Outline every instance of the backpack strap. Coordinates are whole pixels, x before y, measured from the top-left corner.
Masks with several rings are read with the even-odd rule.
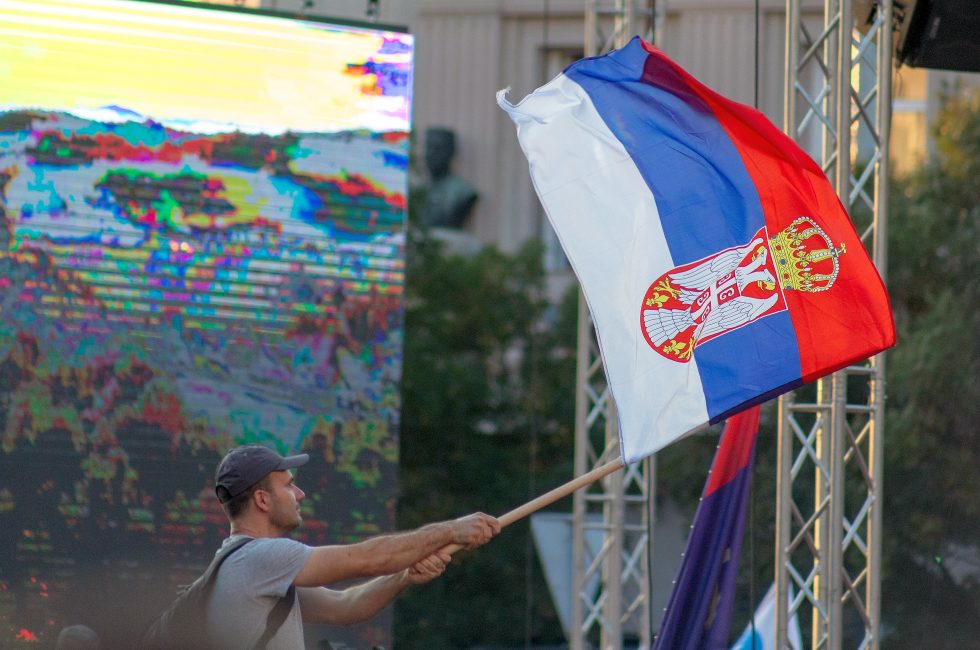
[[[220,567],[228,557],[254,539],[250,537],[246,537],[231,544],[226,548],[220,550],[199,579],[205,583],[206,588],[210,589],[212,583],[215,575]]]
[[[269,642],[283,624],[291,611],[296,599],[295,586],[291,584],[285,595],[279,599],[267,617],[266,628],[263,634],[253,646],[253,650],[264,650]],[[210,590],[213,585],[214,577],[221,565],[230,555],[254,539],[248,537],[230,545],[219,553],[199,579],[203,581],[210,597]]]
[[[253,647],[253,650],[264,650],[269,642],[285,621],[293,607],[296,596],[296,586],[291,584],[284,596],[278,600],[276,604],[267,617],[266,628],[264,634],[257,641]]]

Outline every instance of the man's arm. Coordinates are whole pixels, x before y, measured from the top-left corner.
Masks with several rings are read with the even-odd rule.
[[[343,590],[333,590],[325,587],[299,588],[297,592],[300,599],[304,622],[342,625],[353,624],[369,619],[386,607],[403,591],[409,586],[430,581],[442,573],[452,558],[448,553],[438,552],[421,561],[412,567],[396,574],[379,577],[362,584]]]
[[[412,566],[448,545],[455,544],[468,548],[475,548],[489,541],[500,529],[500,524],[496,519],[482,513],[477,513],[456,520],[428,525],[410,532],[381,536],[351,545],[315,547],[294,581],[296,587],[319,587],[351,579],[382,576],[398,573]]]

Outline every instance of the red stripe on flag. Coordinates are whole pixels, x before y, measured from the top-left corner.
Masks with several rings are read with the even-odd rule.
[[[718,451],[712,467],[711,475],[705,488],[703,499],[721,487],[733,480],[738,472],[748,466],[758,427],[760,410],[760,406],[756,406],[728,418],[722,434]]]
[[[894,345],[895,333],[888,296],[881,280],[835,191],[819,166],[797,145],[756,109],[730,100],[707,88],[652,46],[644,43],[647,53],[668,63],[709,106],[737,149],[758,191],[770,240],[800,216],[810,217],[825,231],[835,246],[844,245],[845,251],[840,257],[840,271],[831,289],[821,292],[787,291],[786,298],[798,343],[803,383],[807,382]]]

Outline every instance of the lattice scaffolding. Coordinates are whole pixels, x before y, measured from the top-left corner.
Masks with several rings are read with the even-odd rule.
[[[776,628],[778,648],[788,648],[787,621],[796,614],[802,628],[806,647],[821,649],[879,647],[884,413],[884,358],[881,354],[866,362],[845,369],[780,398],[779,411],[776,548],[777,619]],[[821,162],[883,277],[886,263],[887,188],[892,68],[892,0],[877,0],[867,24],[861,15],[861,30],[854,29],[853,0],[825,0],[823,18],[805,13],[801,0],[787,0],[785,130]]]
[[[651,643],[650,556],[653,507],[653,459],[628,466],[575,493],[573,500],[573,555],[572,606],[570,648],[574,650],[596,647],[613,650],[636,645],[647,649]],[[581,475],[616,458],[620,454],[617,423],[590,315],[580,291],[578,326],[578,371],[576,385],[576,409],[575,474]],[[587,0],[585,16],[585,55],[591,56],[624,46],[639,31],[640,17],[634,4],[621,0],[610,2]],[[594,558],[586,545],[586,532],[589,528],[602,531],[602,543]]]
[[[652,462],[649,458],[642,462],[630,465],[575,493],[573,499],[573,562],[571,635],[569,640],[572,650],[598,647],[604,650],[618,650],[625,646],[651,647],[650,592],[650,527],[652,515]],[[592,324],[584,299],[580,293],[576,406],[575,474],[581,475],[617,458],[620,452],[614,405],[611,400]],[[591,530],[602,531],[602,543],[594,554],[586,544],[586,533]]]

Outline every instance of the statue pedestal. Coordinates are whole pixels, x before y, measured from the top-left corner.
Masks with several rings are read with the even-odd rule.
[[[426,194],[420,215],[424,224],[432,228],[453,228],[460,229],[465,226],[478,198],[476,190],[467,182],[459,177],[452,174],[446,174],[441,177],[432,180],[426,188]]]
[[[439,227],[432,227],[427,231],[430,237],[442,243],[443,251],[448,255],[452,255],[465,257],[469,257],[477,254],[484,246],[480,240],[470,233],[462,230]]]

